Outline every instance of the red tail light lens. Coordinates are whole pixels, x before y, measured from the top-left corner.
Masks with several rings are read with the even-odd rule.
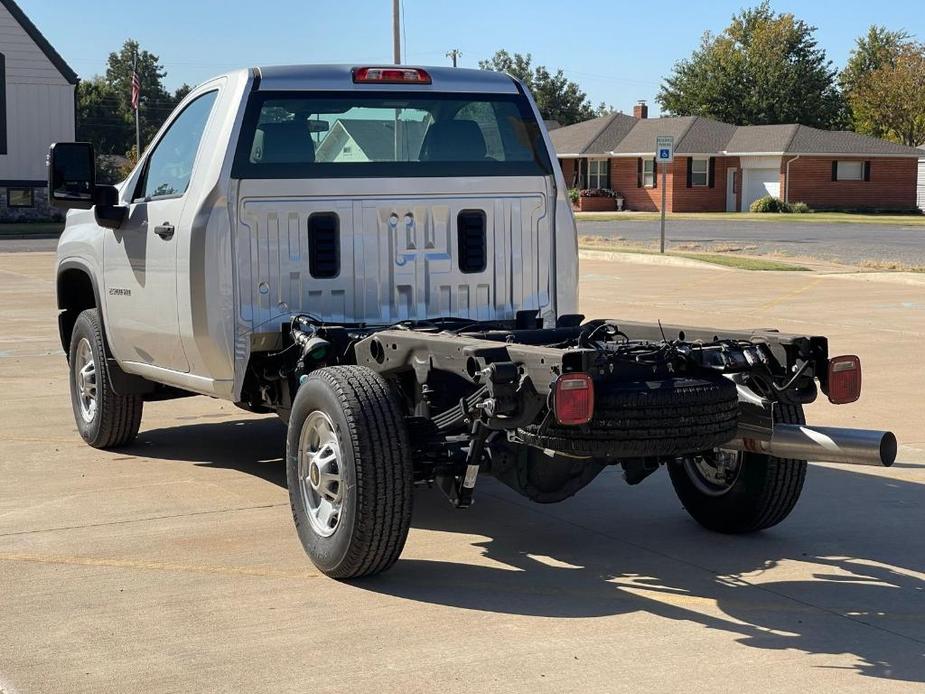
[[[594,407],[594,386],[591,377],[584,373],[568,373],[559,377],[554,386],[553,397],[554,412],[558,423],[564,425],[579,425],[588,423],[592,418]]]
[[[828,363],[828,400],[834,404],[844,404],[857,401],[860,397],[862,381],[861,363],[859,357],[852,355],[845,355],[831,358]]]
[[[416,68],[388,67],[360,67],[352,69],[353,83],[405,84],[431,84],[432,80],[429,74],[425,70]]]

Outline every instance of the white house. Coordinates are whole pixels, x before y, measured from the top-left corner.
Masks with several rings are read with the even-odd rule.
[[[45,219],[54,216],[47,203],[46,156],[50,144],[57,141],[73,141],[75,137],[75,91],[78,80],[77,76],[13,0],[0,0],[0,222],[34,219]]]
[[[391,120],[357,119],[338,119],[317,148],[316,159],[321,162],[352,162],[391,161],[395,159],[395,122]],[[400,131],[406,158],[415,158],[420,150],[427,127],[427,123],[416,121],[402,121]]]
[[[925,210],[925,155],[919,159],[917,185],[917,203],[920,209]],[[925,150],[925,145],[921,145],[919,149]]]

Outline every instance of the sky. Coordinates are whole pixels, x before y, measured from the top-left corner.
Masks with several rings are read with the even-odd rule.
[[[75,71],[84,79],[105,72],[106,57],[128,38],[137,39],[143,48],[157,55],[167,71],[166,84],[171,90],[183,83],[196,84],[227,70],[258,65],[305,63],[391,63],[391,0],[159,0],[154,3],[120,0],[86,0],[68,4],[59,0],[16,0],[20,6]],[[404,0],[404,63],[447,66],[449,49],[461,50],[460,67],[473,67],[499,49],[533,54],[534,63],[560,69],[580,85],[594,105],[602,102],[629,113],[639,98],[650,102],[650,116],[658,113],[655,96],[675,62],[690,55],[706,30],[719,33],[742,7],[757,4],[740,0],[633,2],[618,0],[464,0],[460,1]],[[817,28],[816,39],[837,67],[844,65],[856,38],[873,23],[904,29],[925,40],[925,2],[908,0],[772,1],[776,11],[790,11]]]

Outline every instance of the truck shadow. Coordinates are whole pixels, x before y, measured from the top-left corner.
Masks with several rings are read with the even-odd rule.
[[[286,428],[277,417],[245,418],[229,421],[222,415],[214,415],[223,421],[193,423],[141,431],[135,442],[129,447],[123,449],[125,453],[156,459],[183,460],[201,466],[220,469],[233,469],[262,479],[283,488],[287,487],[285,466]]]
[[[833,659],[817,667],[850,667],[863,676],[925,683],[925,535],[925,484],[815,465],[809,471],[804,495],[792,516],[777,528],[751,536],[721,536],[703,530],[685,515],[664,474],[655,475],[637,488],[627,488],[614,470],[608,470],[575,498],[552,507],[529,503],[492,479],[479,479],[475,506],[467,511],[454,511],[436,489],[417,489],[411,536],[403,558],[387,574],[355,582],[357,588],[410,600],[485,612],[572,619],[642,613],[729,633],[743,646],[771,650],[792,650]],[[204,423],[142,432],[133,452],[140,455],[190,461],[194,464],[241,471],[285,488],[283,427],[275,418]],[[438,553],[454,560],[421,558]],[[844,655],[853,656],[858,662],[846,665]]]
[[[747,647],[833,656],[833,667],[844,667],[844,653],[858,658],[853,667],[860,675],[925,683],[925,544],[912,529],[923,527],[925,485],[814,466],[798,510],[780,527],[754,536],[722,537],[703,530],[685,516],[666,478],[647,480],[648,488],[624,489],[616,474],[605,474],[575,499],[552,508],[527,503],[497,483],[480,484],[477,506],[466,512],[453,512],[437,492],[417,494],[413,525],[414,529],[462,534],[472,549],[466,561],[401,560],[389,573],[357,584],[366,589],[409,599],[475,610],[557,618],[588,618],[641,612],[729,633]]]

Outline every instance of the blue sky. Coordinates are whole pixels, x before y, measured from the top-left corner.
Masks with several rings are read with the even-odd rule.
[[[358,63],[391,61],[391,0],[269,0],[241,2],[233,0],[160,0],[151,3],[102,0],[63,4],[60,0],[18,0],[19,4],[82,79],[104,71],[107,54],[131,36],[160,58],[168,72],[167,87],[197,83],[224,70],[261,64],[332,62]],[[533,54],[535,63],[562,69],[584,89],[595,104],[602,101],[629,112],[637,98],[653,101],[660,84],[676,60],[690,55],[705,30],[719,32],[742,6],[753,3],[734,1],[663,0],[659,2],[531,0],[463,0],[459,2],[404,0],[405,62],[420,64],[449,64],[444,54],[453,47],[462,50],[461,66],[472,67],[499,48]],[[837,66],[843,65],[855,40],[871,23],[925,33],[925,2],[848,0],[839,2],[805,1],[772,2],[777,11],[791,11],[818,28],[817,39]]]

